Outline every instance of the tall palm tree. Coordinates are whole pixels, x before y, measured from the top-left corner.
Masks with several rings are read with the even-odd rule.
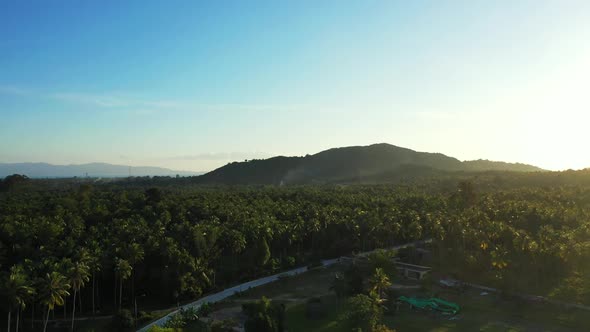
[[[136,298],[135,297],[135,269],[137,264],[144,260],[144,250],[139,244],[134,242],[135,243],[130,244],[127,249],[127,253],[128,261],[131,267],[131,273],[132,271],[131,280],[131,285],[132,299]]]
[[[392,286],[391,282],[389,278],[382,268],[377,268],[376,267],[375,272],[370,281],[370,282],[372,286],[371,291],[375,292],[379,297],[379,298],[383,298],[383,294],[385,290]]]
[[[42,281],[41,298],[42,303],[47,307],[43,331],[45,332],[46,330],[50,312],[54,309],[56,305],[61,307],[64,303],[64,298],[69,295],[68,291],[70,287],[67,281],[67,278],[60,273],[55,271],[51,272],[52,273],[47,273],[45,277]]]
[[[91,252],[86,248],[81,248],[78,252],[77,258],[76,260],[86,266],[88,273],[88,277],[90,274],[90,265],[92,261],[92,259]],[[82,311],[82,294],[79,290],[78,293],[78,301],[79,305],[78,312],[81,313]],[[88,280],[84,281],[88,283]]]
[[[5,284],[7,298],[9,302],[8,321],[8,331],[10,332],[11,326],[11,315],[13,307],[16,306],[17,310],[16,332],[19,329],[20,313],[26,306],[26,302],[30,300],[35,291],[31,286],[31,282],[27,278],[25,273],[23,267],[19,265],[14,265],[11,269]]]
[[[83,287],[89,280],[89,274],[90,276],[89,268],[83,260],[78,262],[74,262],[72,266],[68,272],[70,284],[74,292],[73,297],[73,305],[72,314],[71,331],[75,330],[74,329],[75,314],[76,304],[76,296],[82,286]]]
[[[116,263],[115,270],[120,280],[119,303],[119,310],[120,310],[122,306],[122,302],[123,282],[126,280],[131,276],[132,271],[132,267],[127,260],[122,259],[118,259]]]
[[[91,249],[90,250],[90,254],[86,262],[91,272],[92,282],[92,314],[95,315],[95,305],[96,283],[96,273],[101,271],[101,258],[103,254],[102,250],[99,245],[98,242],[93,240],[90,244]]]

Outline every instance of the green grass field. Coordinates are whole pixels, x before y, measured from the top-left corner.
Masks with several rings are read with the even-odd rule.
[[[545,308],[539,304],[529,308],[523,307],[507,306],[504,300],[496,300],[490,297],[483,299],[473,299],[465,295],[451,299],[462,305],[462,310],[455,320],[449,320],[450,317],[428,312],[414,310],[402,305],[399,311],[390,315],[385,315],[383,320],[386,325],[400,332],[472,332],[476,331],[491,332],[510,331],[514,332],[529,331],[552,331],[557,332],[590,331],[590,318],[582,312],[557,312],[551,308]],[[317,320],[312,320],[306,317],[306,303],[290,306],[287,311],[287,325],[290,332],[318,331],[323,332],[334,332],[349,331],[339,321],[339,317],[342,313],[343,305],[337,302],[335,295],[322,298],[324,304],[328,307],[324,318]]]
[[[450,317],[428,312],[412,310],[407,306],[400,305],[398,312],[384,316],[384,324],[401,332],[464,332],[483,331],[488,332],[505,331],[522,332],[526,331],[545,332],[557,332],[590,331],[590,317],[588,313],[576,310],[568,311],[550,305],[527,303],[521,301],[507,300],[495,295],[482,296],[477,292],[467,292],[460,294],[454,291],[434,288],[437,296],[459,304],[462,310],[455,320],[449,320]],[[321,270],[288,279],[277,283],[251,290],[244,294],[244,298],[255,299],[265,296],[279,301],[287,299],[298,299],[288,302],[286,324],[290,332],[308,331],[331,332],[349,331],[339,320],[344,307],[329,290],[330,283],[337,268],[333,268]],[[322,296],[322,304],[325,308],[325,317],[314,320],[306,317],[306,298]],[[399,292],[399,295],[428,295],[410,290]]]

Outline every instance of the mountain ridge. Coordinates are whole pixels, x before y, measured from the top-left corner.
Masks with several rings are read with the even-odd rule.
[[[292,157],[278,156],[266,159],[259,159],[242,162],[233,162],[197,177],[196,182],[210,184],[272,184],[276,185],[287,184],[363,182],[369,179],[379,182],[380,178],[396,176],[407,174],[426,174],[440,172],[473,172],[496,171],[531,172],[541,172],[545,170],[535,166],[525,164],[483,160],[464,161],[439,153],[421,152],[385,143],[381,143],[365,146],[353,146],[328,149],[312,155]]]

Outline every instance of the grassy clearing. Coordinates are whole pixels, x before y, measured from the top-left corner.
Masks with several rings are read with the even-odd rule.
[[[319,319],[309,319],[306,314],[306,303],[301,303],[288,307],[286,315],[286,325],[289,331],[290,332],[303,332],[307,331],[330,332],[344,331],[346,330],[343,325],[339,320],[339,316],[342,312],[344,308],[343,301],[338,302],[335,296],[330,295],[322,297],[322,303],[327,309],[323,318]]]
[[[590,315],[586,312],[575,310],[567,311],[550,305],[527,303],[521,301],[507,300],[495,295],[482,296],[477,292],[467,292],[460,294],[456,292],[435,287],[433,290],[437,296],[461,305],[462,310],[457,320],[449,320],[450,317],[428,312],[412,310],[407,306],[401,305],[399,312],[384,316],[384,323],[400,332],[472,332],[476,331],[489,332],[505,331],[518,332],[530,331],[541,332],[559,332],[590,331]],[[306,280],[293,280],[294,283],[310,282],[314,285],[308,285],[312,291],[306,294],[302,291],[298,292],[298,297],[302,300],[288,306],[286,322],[290,332],[309,331],[332,332],[349,331],[339,320],[343,310],[343,304],[338,302],[333,294],[328,291],[333,274],[326,270],[320,272]],[[322,302],[325,307],[325,315],[320,319],[309,319],[306,315],[306,309],[305,298],[316,297],[323,293]],[[293,290],[289,285],[275,284],[271,293],[265,293],[263,288],[257,290],[256,296],[269,295],[275,298],[281,298],[283,294],[291,294]],[[412,290],[399,291],[399,295],[420,296],[428,296]]]
[[[477,331],[486,332],[522,332],[527,331],[546,332],[590,331],[589,318],[584,313],[578,312],[563,313],[538,305],[522,309],[515,310],[515,306],[506,306],[506,301],[493,299],[489,297],[482,299],[474,299],[466,295],[454,298],[444,297],[462,305],[462,311],[457,320],[449,320],[449,317],[427,312],[412,310],[405,306],[401,306],[398,312],[384,317],[384,324],[401,332],[473,332]],[[331,295],[321,299],[328,308],[324,317],[318,320],[311,320],[306,317],[306,305],[302,303],[289,307],[287,311],[287,325],[290,332],[318,331],[323,332],[343,332],[349,330],[338,321],[344,307],[337,302],[335,296]]]
[[[268,298],[280,300],[285,299],[304,300],[310,297],[323,295],[329,293],[329,289],[335,273],[343,271],[342,266],[334,266],[322,268],[317,268],[302,274],[282,279],[276,282],[255,288],[250,289],[243,292],[239,295],[230,299],[238,298],[239,299],[260,299],[263,295]]]

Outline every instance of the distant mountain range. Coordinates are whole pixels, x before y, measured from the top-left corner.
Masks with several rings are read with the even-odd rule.
[[[463,161],[438,153],[430,153],[420,152],[388,144],[377,144],[368,146],[356,146],[330,149],[316,154],[303,157],[288,157],[280,156],[262,160],[253,160],[242,162],[233,162],[196,178],[196,182],[206,184],[271,184],[346,183],[376,183],[396,181],[405,176],[412,177],[437,174],[443,172],[472,172],[495,171],[530,172],[539,172],[544,170],[534,166],[517,163],[509,163],[485,160]]]
[[[177,171],[158,167],[143,167],[116,165],[105,163],[92,163],[76,165],[54,165],[46,163],[0,163],[0,178],[15,174],[22,174],[32,178],[56,178],[81,177],[103,177],[107,178],[118,177],[139,176],[192,176],[202,174],[198,172]]]

